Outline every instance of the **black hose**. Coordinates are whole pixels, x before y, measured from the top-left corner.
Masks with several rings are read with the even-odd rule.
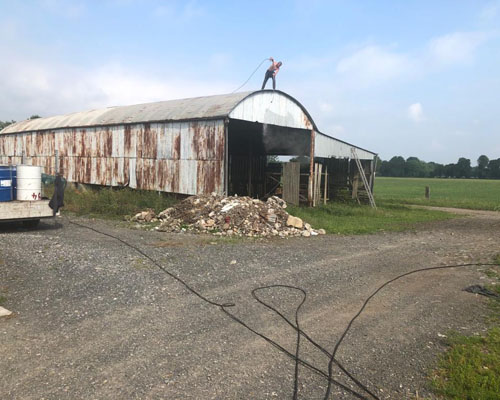
[[[244,86],[246,85],[246,84],[257,71],[263,63],[267,60],[269,60],[268,58],[264,58],[257,67],[251,74],[245,82],[240,86],[231,92],[232,93],[234,93],[240,89]]]
[[[75,222],[67,218],[69,223],[95,232],[114,239],[133,249],[149,260],[162,271],[181,284],[193,294],[205,302],[218,308],[230,318],[256,335],[260,337],[287,356],[294,360],[295,364],[294,377],[293,400],[297,400],[298,396],[299,364],[327,380],[328,384],[325,393],[324,400],[328,399],[331,393],[331,385],[334,384],[358,398],[364,400],[370,400],[366,396],[350,388],[332,377],[334,363],[362,390],[376,400],[380,400],[380,398],[348,371],[335,357],[339,348],[355,321],[362,313],[371,299],[385,287],[397,280],[406,276],[424,271],[474,266],[488,266],[499,265],[495,263],[471,263],[422,268],[402,274],[386,282],[376,289],[364,302],[360,309],[350,321],[335,345],[332,354],[317,343],[305,332],[299,326],[299,315],[300,309],[306,300],[307,292],[301,288],[288,285],[277,284],[255,288],[251,292],[256,301],[275,313],[292,327],[297,333],[296,345],[294,354],[287,350],[278,343],[254,329],[227,309],[233,307],[235,303],[219,303],[209,299],[193,288],[183,280],[168,270],[138,247],[118,237],[86,225]],[[295,311],[295,324],[285,317],[279,310],[260,299],[257,292],[273,288],[284,288],[301,292],[303,298]],[[300,340],[301,336],[329,357],[328,369],[327,373],[308,362],[300,358]]]

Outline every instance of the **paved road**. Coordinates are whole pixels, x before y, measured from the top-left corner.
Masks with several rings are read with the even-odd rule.
[[[14,318],[0,318],[0,399],[292,399],[295,362],[274,347],[225,315],[220,309],[199,299],[132,249],[111,238],[60,220],[61,225],[55,229],[51,222],[41,224],[40,229],[30,231],[14,227],[0,229],[0,295],[5,298],[3,306],[15,312]],[[486,261],[499,252],[500,214],[489,213],[424,225],[412,232],[356,236],[335,236],[259,241],[230,241],[204,237],[132,230],[118,223],[80,219],[74,220],[117,236],[137,246],[214,302],[235,302],[231,312],[293,353],[296,339],[294,330],[250,295],[254,287],[275,284],[296,285],[307,291],[307,300],[301,310],[301,326],[317,343],[331,351],[347,324],[366,298],[382,283],[400,274],[426,266]],[[411,398],[412,394],[428,395],[424,382],[437,353],[444,349],[443,336],[452,328],[466,333],[482,333],[487,300],[461,290],[467,285],[486,282],[485,267],[469,267],[451,270],[436,270],[408,276],[385,288],[366,308],[336,354],[345,367],[381,398]],[[299,371],[299,399],[323,399],[327,381],[302,366]],[[290,319],[301,299],[298,292],[276,288],[260,293]],[[327,371],[328,357],[310,344],[302,342],[300,357],[323,371]],[[331,398],[351,400],[354,396],[335,385]],[[335,367],[333,377],[363,393]]]

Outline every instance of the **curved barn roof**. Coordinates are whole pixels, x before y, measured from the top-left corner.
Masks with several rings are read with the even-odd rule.
[[[165,101],[135,105],[111,107],[44,118],[23,121],[12,124],[4,128],[0,133],[7,134],[69,128],[131,124],[135,123],[208,119],[231,118],[304,129],[316,129],[316,126],[306,109],[294,98],[281,91],[264,90],[252,92],[245,92]]]

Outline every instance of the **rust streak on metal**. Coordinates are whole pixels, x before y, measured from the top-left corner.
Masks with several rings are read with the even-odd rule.
[[[78,141],[77,133],[76,129],[72,129],[71,132],[71,149],[72,147],[71,155],[75,155],[75,156],[79,154],[77,145]]]
[[[181,140],[180,134],[178,133],[177,133],[174,139],[174,149],[172,158],[175,160],[179,160],[180,156]]]
[[[175,193],[179,193],[179,161],[177,160],[173,160],[171,166],[172,164],[173,169],[171,175],[170,173],[171,179],[171,191]]]
[[[90,184],[91,182],[92,184],[92,159],[89,157],[87,157],[86,160],[86,169],[85,174],[86,182]]]
[[[142,140],[143,144],[142,149],[142,158],[152,158],[157,159],[157,136],[156,131],[152,130],[150,124],[146,123],[142,132]]]
[[[315,131],[311,129],[310,150],[310,166],[309,170],[308,191],[308,200],[309,206],[312,206],[313,202],[313,185],[314,163],[314,151],[315,135]]]
[[[205,128],[206,141],[205,146],[205,160],[213,160],[215,159],[216,149],[216,129],[214,124],[207,124]]]
[[[130,170],[129,172],[130,166],[129,160],[128,158],[124,158],[123,169],[123,175],[124,185],[129,185],[130,183]]]
[[[308,116],[304,113],[302,113],[303,123],[305,125],[306,129],[313,130],[313,127],[311,122]]]
[[[112,133],[111,129],[108,127],[104,130],[103,147],[103,152],[102,156],[105,157],[111,157],[112,155]]]
[[[89,150],[86,144],[86,137],[87,139],[86,129],[81,129],[80,132],[80,137],[78,138],[80,142],[80,149],[81,147],[80,154],[82,156],[88,156],[88,150]]]
[[[132,152],[131,145],[132,138],[130,137],[132,136],[131,129],[130,125],[125,125],[124,130],[124,155],[126,156],[130,156]]]
[[[203,155],[205,146],[203,142],[204,142],[204,138],[198,122],[193,122],[189,125],[193,132],[191,145],[193,158],[199,160]]]

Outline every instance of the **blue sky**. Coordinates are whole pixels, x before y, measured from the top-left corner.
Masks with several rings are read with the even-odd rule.
[[[27,1],[0,0],[0,120],[22,120],[33,114],[48,116],[95,108],[232,92],[244,82],[264,58],[271,56],[284,62],[277,79],[278,88],[292,95],[307,108],[321,131],[378,153],[384,160],[396,155],[444,163],[456,162],[462,156],[470,158],[473,166],[481,153],[492,159],[500,157],[500,0],[400,1],[311,0],[279,1],[152,1],[124,0],[74,1],[53,0]],[[267,65],[266,61],[242,90],[259,90]]]

